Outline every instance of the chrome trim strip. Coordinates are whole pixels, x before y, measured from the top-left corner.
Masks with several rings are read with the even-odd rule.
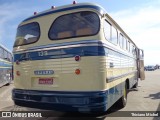
[[[91,43],[96,42],[94,43],[102,42],[99,40],[84,40],[82,41],[77,41],[71,42],[61,43],[53,44],[38,46],[34,47],[30,47],[29,50],[36,49],[46,48],[50,47],[54,47],[63,46],[75,44],[84,44],[88,43],[86,44]]]
[[[87,40],[83,41],[76,41],[72,42],[60,43],[45,45],[32,47],[30,47],[27,49],[25,49],[14,51],[14,53],[17,52],[25,51],[25,52],[39,49],[44,49],[56,47],[67,47],[71,45],[85,44],[95,43],[99,43],[97,42],[101,43],[101,41],[97,40]]]
[[[111,46],[99,40],[86,40],[82,41],[78,41],[72,42],[61,43],[46,45],[41,46],[31,47],[25,50],[24,49],[22,50],[17,50],[12,53],[17,54],[25,52],[25,53],[28,52],[44,51],[47,50],[58,49],[78,47],[93,46],[102,46],[110,49],[114,51],[130,57],[134,57],[132,56],[128,53],[124,53],[124,51],[122,50],[118,50],[116,47],[114,48]]]
[[[106,81],[107,82],[113,82],[113,81],[124,77],[137,72],[137,70],[130,72],[120,75],[112,77],[107,78]]]

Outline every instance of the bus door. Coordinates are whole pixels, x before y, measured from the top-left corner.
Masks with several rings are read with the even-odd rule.
[[[144,66],[144,53],[142,49],[138,49],[137,57],[138,55],[137,63],[138,67],[137,65],[138,69],[139,77],[142,81],[143,80],[145,79]]]

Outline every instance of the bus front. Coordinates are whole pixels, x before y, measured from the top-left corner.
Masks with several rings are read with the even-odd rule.
[[[101,31],[104,31],[101,27],[101,14],[98,6],[90,5],[85,5],[81,4],[79,5],[72,5],[59,8],[41,13],[31,17],[25,20],[19,25],[17,29],[17,33],[13,51],[14,55],[14,83],[15,87],[12,93],[12,97],[15,103],[18,104],[23,102],[44,104],[48,104],[57,110],[70,111],[78,111],[82,112],[89,111],[106,111],[107,107],[107,98],[105,88],[106,79],[105,74],[105,51],[100,41],[101,37]]]

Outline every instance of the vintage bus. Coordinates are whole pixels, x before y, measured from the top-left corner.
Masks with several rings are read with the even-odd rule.
[[[103,8],[98,5],[90,3],[74,3],[73,4],[57,7],[52,6],[49,10],[39,13],[34,12],[34,15],[26,19],[18,26],[16,38],[13,49],[14,59],[14,81],[15,87],[12,92],[12,98],[16,105],[23,105],[23,103],[50,105],[56,110],[65,111],[92,112],[102,112],[106,111],[117,101],[119,106],[124,107],[127,101],[127,90],[134,87],[137,87],[139,78],[144,79],[143,50],[140,50],[130,38],[112,18],[107,14]]]
[[[0,45],[0,87],[4,86],[5,85],[9,85],[11,83],[12,79],[12,68],[13,70],[12,65],[12,60],[13,56],[12,58],[12,53],[6,48],[2,45]]]

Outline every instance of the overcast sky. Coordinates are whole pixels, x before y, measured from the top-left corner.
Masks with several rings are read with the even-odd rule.
[[[76,2],[93,2],[98,4],[105,8],[109,15],[115,20],[137,45],[140,48],[144,49],[145,55],[145,65],[149,65],[160,64],[160,41],[159,43],[160,37],[160,0],[86,0],[88,1],[83,0],[79,0]],[[0,0],[0,43],[2,44],[10,50],[12,51],[13,44],[15,39],[16,31],[16,29],[19,23],[26,18],[32,15],[35,11],[40,12],[44,10],[49,9],[52,5],[57,6],[65,5],[67,4],[71,4],[73,0]]]

